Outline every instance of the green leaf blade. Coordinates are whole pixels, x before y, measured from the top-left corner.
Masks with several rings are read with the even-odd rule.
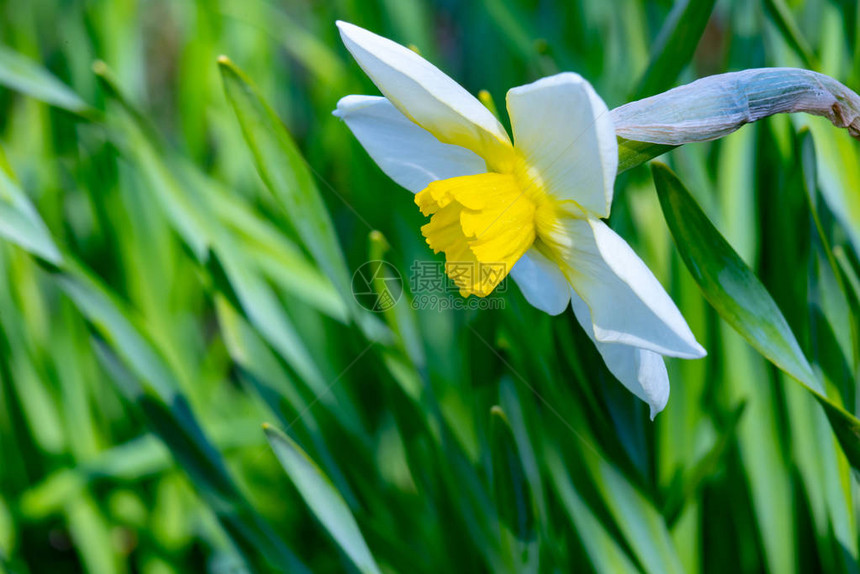
[[[636,99],[650,96],[669,88],[692,58],[713,10],[716,0],[680,0],[676,4],[666,22],[658,40],[650,63],[636,93]]]
[[[493,467],[493,483],[497,509],[503,522],[520,541],[527,541],[533,539],[535,534],[534,506],[532,496],[511,427],[503,410],[495,405],[491,410],[491,447]]]
[[[284,433],[269,425],[264,425],[265,434],[276,456],[286,472],[313,513],[343,551],[362,573],[381,574],[352,514],[343,498],[323,472],[298,445]]]
[[[46,103],[84,117],[92,117],[96,114],[95,110],[88,105],[72,90],[40,65],[19,53],[0,45],[0,84]]]
[[[4,170],[0,167],[0,236],[17,245],[34,255],[53,265],[61,264],[62,257],[44,222],[35,209],[27,196]]]
[[[305,245],[344,297],[348,297],[350,292],[350,278],[342,252],[337,242],[337,235],[324,203],[314,182],[312,173],[293,140],[276,115],[240,70],[224,56],[218,60],[226,93],[239,122],[246,141],[254,157],[257,170],[266,185],[280,203]]]
[[[799,381],[819,391],[823,390],[781,312],[754,274],[716,229],[674,173],[662,164],[654,163],[652,169],[661,205],[668,224],[684,262],[708,300],[726,321],[763,355]]]
[[[684,262],[696,281],[705,297],[723,319],[729,324],[762,355],[809,390],[822,406],[845,453],[853,467],[860,470],[860,421],[824,395],[823,388],[804,355],[780,310],[767,291],[754,274],[716,229],[674,173],[666,165],[654,163],[652,170],[660,201],[666,220]]]

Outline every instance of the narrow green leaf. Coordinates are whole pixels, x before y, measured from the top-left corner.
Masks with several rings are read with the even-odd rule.
[[[380,574],[380,570],[371,554],[354,518],[343,498],[328,478],[297,444],[284,433],[268,425],[264,425],[264,430],[271,446],[282,466],[313,513],[343,551],[362,573]]]
[[[585,549],[586,553],[597,573],[604,574],[639,573],[641,572],[626,553],[619,540],[602,523],[589,507],[568,476],[560,455],[557,451],[547,449],[544,457],[548,466],[551,481],[572,524]]]
[[[785,394],[787,409],[795,428],[804,428],[805,432],[793,433],[791,444],[796,468],[804,486],[823,570],[857,572],[856,522],[849,511],[855,504],[847,468],[847,462],[832,437],[827,420],[816,406],[808,401],[800,389]],[[852,276],[842,264],[838,253],[844,253],[840,246],[833,250],[819,210],[821,203],[815,144],[811,132],[805,127],[798,132],[798,143],[804,186],[811,215],[818,234],[818,246],[814,249],[808,297],[816,310],[812,315],[814,337],[818,340],[812,349],[811,359],[827,388],[851,389],[856,379],[856,357],[852,350],[857,348],[856,306],[852,302],[855,293]],[[834,325],[842,323],[842,337],[837,337]],[[833,333],[833,338],[824,343],[824,332]],[[829,218],[830,228],[836,227],[838,223]],[[824,265],[821,252],[829,264]],[[841,396],[854,396],[850,391]]]
[[[263,30],[270,35],[316,80],[324,84],[335,93],[340,93],[347,77],[343,61],[333,47],[299,25],[294,16],[288,13],[275,4],[261,3],[258,10],[248,10],[244,0],[223,0],[219,5],[219,10],[233,18],[247,22]]]
[[[714,227],[674,173],[663,164],[653,163],[652,170],[663,212],[683,260],[712,306],[761,353],[779,367],[803,383],[817,390],[821,387],[781,313],[775,303],[753,273]]]
[[[216,300],[216,311],[227,348],[231,357],[240,370],[242,380],[259,395],[283,426],[298,425],[307,429],[310,438],[323,466],[348,501],[352,504],[355,498],[342,472],[337,466],[328,446],[323,439],[312,409],[308,408],[311,399],[304,398],[292,378],[260,336],[225,298],[219,296]],[[360,432],[351,427],[350,419],[340,411],[336,411],[336,420],[355,436]]]
[[[670,88],[684,68],[691,60],[717,0],[677,0],[654,45],[651,61],[640,83],[635,99],[647,97]]]
[[[340,414],[349,421],[356,421],[358,417],[349,403],[344,400],[339,402],[337,395],[330,390],[330,384],[320,370],[299,331],[284,311],[277,295],[265,279],[248,268],[247,261],[235,245],[223,243],[218,253],[220,262],[241,308],[250,321],[255,327],[300,376],[322,403],[335,410],[341,409]]]
[[[66,516],[69,526],[70,534],[75,546],[82,558],[87,572],[94,574],[118,574],[125,571],[121,566],[119,555],[112,549],[111,532],[111,525],[102,514],[93,499],[85,492],[66,502]]]
[[[91,118],[95,117],[96,111],[83,101],[76,93],[37,63],[14,51],[0,45],[0,84],[9,88],[46,103],[84,117]]]
[[[675,148],[676,146],[637,141],[618,137],[618,151],[619,155],[618,174],[638,166]]]
[[[805,67],[812,69],[818,69],[817,61],[808,43],[801,33],[793,16],[790,9],[784,0],[765,0],[764,4],[768,13],[773,20],[783,37],[789,45],[801,59]]]
[[[275,225],[254,212],[240,199],[232,196],[209,179],[203,180],[203,174],[189,173],[189,181],[199,181],[198,185],[206,191],[213,210],[225,228],[215,235],[217,252],[218,241],[236,242],[240,251],[250,255],[261,273],[280,289],[341,323],[349,323],[348,310],[342,298],[331,282],[305,254],[300,247],[287,238]]]
[[[198,261],[205,261],[211,234],[207,222],[212,220],[209,205],[200,198],[193,186],[180,186],[167,164],[167,158],[156,133],[144,116],[137,110],[121,91],[113,75],[104,62],[98,61],[93,66],[93,70],[105,91],[116,105],[109,107],[108,119],[111,124],[117,124],[118,131],[128,138],[127,145],[123,146],[126,151],[135,160],[154,195],[163,207],[163,211],[173,227],[193,253]]]
[[[112,71],[104,61],[100,60],[96,60],[92,64],[91,68],[98,81],[100,86],[107,96],[122,107],[125,112],[133,117],[133,122],[140,129],[145,132],[150,141],[155,143],[160,142],[157,131],[149,120],[131,101],[124,93],[121,88],[118,80]]]
[[[746,406],[746,402],[741,402],[734,410],[724,428],[715,442],[702,457],[690,465],[682,484],[674,486],[668,495],[663,510],[663,514],[669,527],[672,528],[680,517],[685,504],[693,498],[709,476],[713,475],[727,448],[735,438],[737,427]]]
[[[652,167],[655,183],[666,220],[684,262],[708,301],[721,316],[762,355],[809,390],[824,408],[833,429],[848,459],[855,468],[860,469],[860,421],[824,395],[822,385],[814,373],[778,307],[755,275],[719,233],[674,173],[663,164],[655,163]]]
[[[729,324],[719,323],[719,346],[710,359],[723,365],[720,375],[720,385],[727,406],[746,401],[748,414],[738,424],[736,448],[745,470],[745,481],[750,494],[750,510],[756,526],[754,530],[761,545],[762,559],[769,571],[790,574],[796,573],[797,547],[791,543],[792,529],[796,514],[792,499],[791,467],[783,455],[783,434],[780,430],[777,410],[773,406],[777,397],[771,384],[760,384],[768,379],[768,364]],[[757,169],[756,144],[757,125],[722,141],[717,167],[716,206],[721,217],[722,233],[744,261],[754,261],[759,249],[759,228],[767,213],[758,218],[757,207],[758,194],[764,191],[755,187]]]
[[[345,299],[351,297],[350,278],[334,227],[315,183],[310,169],[291,137],[274,112],[238,68],[225,57],[220,57],[218,61],[227,96],[236,114],[246,141],[254,157],[258,172],[266,185],[280,203],[305,245]],[[352,306],[353,302],[347,299],[347,304]]]
[[[2,145],[0,145],[0,171],[4,172],[11,177],[13,177],[13,172],[9,163]]]
[[[14,243],[47,262],[55,265],[60,263],[62,257],[43,221],[36,211],[29,199],[13,180],[10,174],[4,169],[0,169],[0,236]]]
[[[818,210],[818,191],[817,154],[813,137],[808,127],[803,127],[798,133],[798,145],[804,183],[804,189],[806,193],[811,216],[824,251],[836,279],[840,284],[840,288],[845,292],[845,287],[842,283],[842,278],[828,238],[824,230]]]
[[[520,541],[528,541],[535,537],[534,518],[534,510],[532,496],[518,452],[516,442],[504,411],[498,405],[491,408],[491,423],[490,442],[493,471],[493,491],[498,512],[502,521]]]
[[[817,232],[820,249],[816,250],[817,257],[821,257],[822,250],[830,270],[819,267],[813,282],[812,290],[822,315],[821,319],[831,326],[826,330],[833,331],[835,344],[816,345],[811,361],[821,368],[825,381],[830,380],[847,391],[853,384],[849,365],[856,365],[857,357],[854,350],[858,348],[858,326],[851,318],[851,302],[853,295],[850,275],[845,274],[837,259],[819,213],[819,194],[816,152],[812,134],[807,128],[802,128],[798,134],[798,140],[804,186],[810,211]],[[846,401],[850,401],[851,394],[842,394]],[[831,222],[831,229],[837,223]]]
[[[670,536],[665,520],[650,500],[643,495],[618,469],[596,452],[587,448],[582,450],[584,461],[595,484],[617,525],[640,561],[646,572],[663,574],[683,572],[683,568]]]
[[[811,118],[803,118],[811,133],[814,141],[817,178],[820,192],[830,210],[834,214],[850,237],[855,251],[860,252],[860,196],[856,192],[856,182],[860,181],[860,149],[855,141],[832,129],[825,122]]]
[[[833,254],[841,271],[845,278],[849,287],[855,303],[860,305],[860,278],[854,269],[851,262],[848,257],[844,248],[840,246],[833,247]]]
[[[423,384],[419,373],[426,367],[426,357],[414,310],[409,300],[409,293],[400,285],[400,294],[396,293],[397,284],[386,283],[383,274],[374,274],[375,278],[371,283],[379,302],[383,301],[382,297],[398,297],[403,300],[385,308],[382,314],[387,324],[395,335],[394,345],[382,349],[383,359],[389,371],[407,395],[416,401],[420,400]],[[380,231],[374,229],[368,236],[368,261],[372,266],[382,262],[390,247],[389,243]]]
[[[799,484],[809,507],[810,525],[821,563],[821,570],[825,572],[857,572],[856,522],[850,510],[855,507],[855,497],[852,493],[854,480],[850,478],[850,471],[822,410],[808,399],[800,387],[794,386],[791,392],[785,393],[787,411],[792,423],[792,429],[802,429],[802,432],[792,432],[791,437],[792,460],[798,472]]]
[[[0,498],[0,569],[3,566],[6,554],[16,543],[16,532],[12,516],[8,506],[1,495]]]
[[[201,263],[205,263],[212,248],[228,280],[231,294],[235,295],[241,308],[255,326],[281,354],[326,404],[333,405],[336,399],[327,390],[326,382],[289,317],[282,310],[275,292],[253,263],[266,248],[275,249],[282,266],[277,270],[288,279],[282,283],[329,314],[342,314],[343,302],[333,291],[330,281],[319,273],[294,246],[279,236],[264,238],[262,248],[247,249],[236,241],[235,230],[228,230],[218,221],[219,217],[228,217],[240,222],[245,232],[252,233],[260,224],[244,204],[222,197],[225,193],[192,167],[184,167],[178,162],[169,160],[160,138],[144,117],[123,94],[106,65],[98,61],[93,67],[106,91],[118,105],[119,113],[109,115],[129,141],[125,148],[135,162],[176,231]],[[337,297],[334,305],[324,305],[328,294]],[[248,250],[255,253],[250,259],[246,254]],[[314,289],[313,294],[306,294],[308,289]],[[216,280],[216,287],[225,288]]]
[[[200,426],[185,397],[178,392],[178,385],[170,368],[133,319],[104,287],[83,268],[75,265],[55,276],[59,285],[124,360],[135,376],[119,363],[103,345],[97,347],[103,362],[124,394],[140,409],[154,433],[162,439],[185,471],[251,566],[258,571],[267,571],[275,564],[289,564],[298,571],[305,571],[304,566],[251,508],[234,483],[223,458]]]
[[[266,572],[275,564],[290,564],[293,569],[304,572],[306,568],[251,508],[235,485],[223,459],[200,427],[184,396],[178,392],[178,384],[170,368],[159,352],[114,296],[86,269],[67,257],[56,266],[47,265],[55,280],[80,311],[122,357],[136,377],[132,375],[101,346],[101,356],[122,391],[143,413],[152,430],[164,441],[215,513],[222,525],[255,571]]]
[[[539,571],[539,551],[535,520],[535,502],[515,437],[506,414],[500,406],[492,406],[490,413],[490,447],[492,467],[492,493],[501,524],[500,535],[502,546],[511,570],[525,574]]]

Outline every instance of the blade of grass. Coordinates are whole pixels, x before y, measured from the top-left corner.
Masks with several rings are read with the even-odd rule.
[[[827,388],[836,388],[843,392],[843,399],[848,405],[855,401],[857,330],[849,276],[844,276],[829,238],[837,222],[828,213],[829,229],[825,229],[822,219],[815,146],[811,132],[804,127],[797,135],[804,190],[818,240],[814,244],[814,257],[809,276],[809,295],[815,308],[812,315],[814,345],[812,359]],[[853,507],[854,496],[851,488],[847,461],[828,431],[828,424],[819,407],[801,399],[799,391],[786,394],[786,402],[793,420],[804,420],[798,428],[811,429],[811,433],[794,433],[792,443],[796,463],[810,507],[818,548],[824,568],[829,571],[857,572],[857,565],[856,524],[847,509]],[[833,333],[835,322],[842,322],[852,341],[833,335],[833,339],[841,339],[843,343],[823,340],[826,332]]]
[[[720,433],[718,438],[707,452],[689,468],[681,486],[677,486],[670,491],[663,508],[663,514],[669,527],[673,527],[681,516],[685,504],[689,501],[694,499],[696,494],[706,481],[713,473],[723,458],[727,449],[735,438],[737,427],[746,406],[746,402],[741,402],[733,412],[725,427]]]
[[[617,137],[619,157],[618,172],[619,174],[638,166],[654,158],[669,152],[677,146],[660,144],[631,140],[620,137]]]
[[[860,469],[860,421],[839,405],[824,395],[821,383],[816,377],[780,311],[770,296],[752,272],[713,226],[675,175],[663,164],[653,164],[652,169],[662,207],[672,235],[685,263],[707,299],[718,313],[762,355],[805,387],[824,408],[842,448],[854,468]]]
[[[91,497],[85,494],[73,499],[67,503],[66,514],[72,539],[75,547],[81,556],[88,572],[94,574],[119,574],[125,571],[121,564],[119,556],[113,550],[114,543],[111,539],[110,526]]]
[[[631,573],[641,573],[640,569],[633,563],[615,537],[604,526],[591,510],[569,479],[558,451],[546,449],[544,457],[548,466],[552,485],[556,491],[595,570],[602,574]]]
[[[491,410],[491,437],[490,442],[493,467],[493,490],[497,509],[503,522],[520,541],[528,541],[534,537],[534,511],[532,497],[519,456],[514,438],[505,413],[500,407],[494,406]]]
[[[119,106],[115,117],[109,117],[129,140],[125,148],[140,168],[141,173],[163,206],[163,211],[199,262],[206,263],[211,248],[216,253],[241,308],[257,328],[279,351],[325,405],[335,408],[335,396],[328,392],[324,377],[315,363],[293,323],[281,308],[274,291],[243,254],[247,251],[244,245],[238,245],[233,236],[219,223],[212,205],[230,203],[231,216],[244,223],[246,232],[253,231],[255,220],[244,205],[221,198],[221,190],[210,185],[206,178],[191,167],[183,169],[169,163],[163,143],[139,110],[125,97],[105,64],[97,63],[93,69],[106,91]],[[330,284],[325,278],[318,277],[315,269],[306,263],[301,255],[287,243],[288,250],[278,252],[289,280],[285,282],[292,291],[302,293],[309,287],[322,282],[322,287],[313,295],[304,298],[319,303]],[[325,306],[324,312],[337,314],[341,305]],[[355,414],[348,414],[348,420],[356,420]],[[269,240],[269,249],[277,247]]]
[[[824,122],[810,119],[803,122],[808,126],[814,141],[817,177],[818,186],[826,204],[839,221],[848,234],[856,253],[860,250],[860,199],[855,192],[856,182],[860,180],[860,155],[856,143],[829,128]]]
[[[305,569],[301,563],[249,506],[237,489],[222,457],[208,439],[179,390],[179,385],[170,368],[133,319],[109,291],[83,267],[68,256],[60,260],[61,267],[48,263],[47,268],[58,285],[74,303],[78,309],[124,359],[137,378],[125,373],[125,368],[103,351],[102,358],[112,365],[121,389],[131,402],[140,408],[152,428],[165,442],[190,476],[248,561],[257,571],[264,572],[272,568],[266,564],[290,564],[301,572]],[[21,240],[24,245],[31,244],[34,238],[26,236]]]
[[[650,96],[669,88],[692,59],[717,0],[677,0],[658,37],[653,46],[651,60],[633,99],[638,99]]]
[[[350,278],[343,255],[337,241],[337,235],[324,203],[314,182],[312,173],[293,140],[276,115],[240,70],[227,57],[221,57],[218,62],[227,96],[237,117],[248,145],[253,154],[258,171],[262,179],[283,208],[286,215],[294,225],[305,245],[345,299],[348,306],[353,309]]]
[[[0,44],[0,84],[34,98],[87,119],[95,119],[98,115],[97,111],[84,102],[76,93],[37,63],[14,51]]]
[[[275,454],[286,472],[313,513],[348,557],[362,573],[373,574],[382,574],[364,540],[352,514],[340,494],[319,468],[292,439],[282,432],[268,425],[264,425],[264,431]]]
[[[111,373],[125,396],[140,409],[152,429],[167,445],[203,498],[208,503],[251,567],[257,572],[267,572],[280,563],[302,572],[307,569],[251,508],[236,486],[221,455],[207,437],[185,399],[178,391],[178,385],[165,362],[128,315],[104,288],[82,268],[73,265],[69,270],[58,273],[54,279],[81,311],[125,361],[136,377],[127,371],[104,345],[97,346],[102,361]]]
[[[7,171],[0,169],[0,235],[51,264],[58,264],[61,260],[60,254],[46,226],[23,191],[18,186]]]
[[[648,573],[679,573],[683,571],[681,563],[673,544],[663,517],[648,499],[629,482],[620,471],[603,458],[590,449],[583,449],[584,461],[595,484],[595,488],[601,495],[616,523],[645,569]]]
[[[357,505],[354,494],[323,438],[320,426],[309,406],[314,399],[303,397],[287,372],[263,340],[226,299],[219,297],[216,301],[216,311],[229,353],[241,371],[241,375],[268,406],[284,427],[290,426],[294,432],[304,427],[329,476],[333,477],[336,485],[351,505]],[[362,437],[338,412],[335,418],[352,437]]]
[[[248,11],[242,0],[223,0],[219,4],[221,10],[232,18],[244,20],[263,30],[274,38],[299,63],[312,75],[334,93],[343,91],[346,74],[344,63],[335,50],[316,36],[306,30],[282,9],[274,5],[262,4],[261,11]]]
[[[492,489],[496,507],[502,522],[502,540],[503,548],[509,548],[511,564],[516,572],[537,572],[539,568],[538,558],[539,554],[536,535],[534,501],[514,436],[505,412],[498,406],[493,406],[490,415],[490,444],[492,467]]]
[[[804,66],[811,69],[818,69],[817,60],[804,36],[801,33],[788,5],[782,0],[765,0],[764,3],[767,13],[773,20],[783,37],[791,48],[803,62]]]

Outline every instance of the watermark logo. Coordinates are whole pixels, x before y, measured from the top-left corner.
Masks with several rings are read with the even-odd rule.
[[[356,302],[364,308],[373,312],[383,312],[394,307],[401,298],[403,291],[403,280],[398,270],[388,262],[376,260],[364,263],[354,273],[352,283],[352,290]]]
[[[464,262],[452,262],[448,264],[446,273],[445,264],[434,261],[415,261],[410,268],[410,288],[412,293],[416,295],[425,294],[434,294],[439,295],[460,293],[455,280],[463,280],[467,283],[474,283],[476,279],[497,282],[501,277],[501,281],[493,292],[498,294],[506,292],[507,282],[503,280],[507,273],[506,265],[502,263]]]
[[[416,261],[410,266],[409,285],[413,298],[410,306],[416,310],[456,311],[467,310],[496,310],[504,308],[505,300],[500,295],[507,290],[507,269],[504,263],[462,262],[449,263],[446,270],[445,263],[434,261]],[[403,293],[403,278],[394,266],[384,261],[370,261],[359,267],[353,275],[352,288],[355,299],[362,307],[374,312],[384,312],[398,303]],[[503,278],[491,295],[482,298],[474,296],[464,298],[454,279],[472,284],[476,279],[495,282]]]
[[[466,310],[495,310],[504,308],[504,298],[497,295],[505,292],[507,286],[504,278],[507,274],[505,263],[465,262],[450,262],[447,266],[447,273],[445,264],[435,261],[415,261],[410,268],[410,289],[414,296],[411,306],[417,310],[457,311]],[[472,297],[465,298],[461,296],[457,281],[472,283],[479,279],[485,281],[497,281],[503,278],[492,294],[484,298]]]
[[[461,297],[458,293],[457,295],[445,294],[417,294],[412,301],[411,307],[416,310],[433,310],[442,312],[451,310],[458,311],[476,311],[499,310],[504,308],[505,304],[505,300],[501,297],[492,295],[482,298],[472,296],[467,298]]]

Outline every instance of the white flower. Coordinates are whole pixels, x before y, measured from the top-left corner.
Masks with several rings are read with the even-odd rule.
[[[666,406],[670,385],[662,356],[697,358],[706,355],[668,294],[627,243],[600,220],[609,215],[617,166],[617,142],[608,108],[586,80],[573,73],[561,73],[508,91],[507,102],[515,145],[494,115],[461,86],[411,50],[352,24],[337,22],[346,47],[385,97],[351,95],[341,99],[334,114],[343,119],[369,154],[389,177],[414,193],[421,212],[432,217],[422,231],[432,249],[445,252],[446,270],[465,296],[489,294],[509,271],[528,302],[553,316],[562,313],[570,302],[576,317],[602,354],[608,368],[627,388],[650,405],[652,417]],[[466,267],[504,272],[462,273]]]

